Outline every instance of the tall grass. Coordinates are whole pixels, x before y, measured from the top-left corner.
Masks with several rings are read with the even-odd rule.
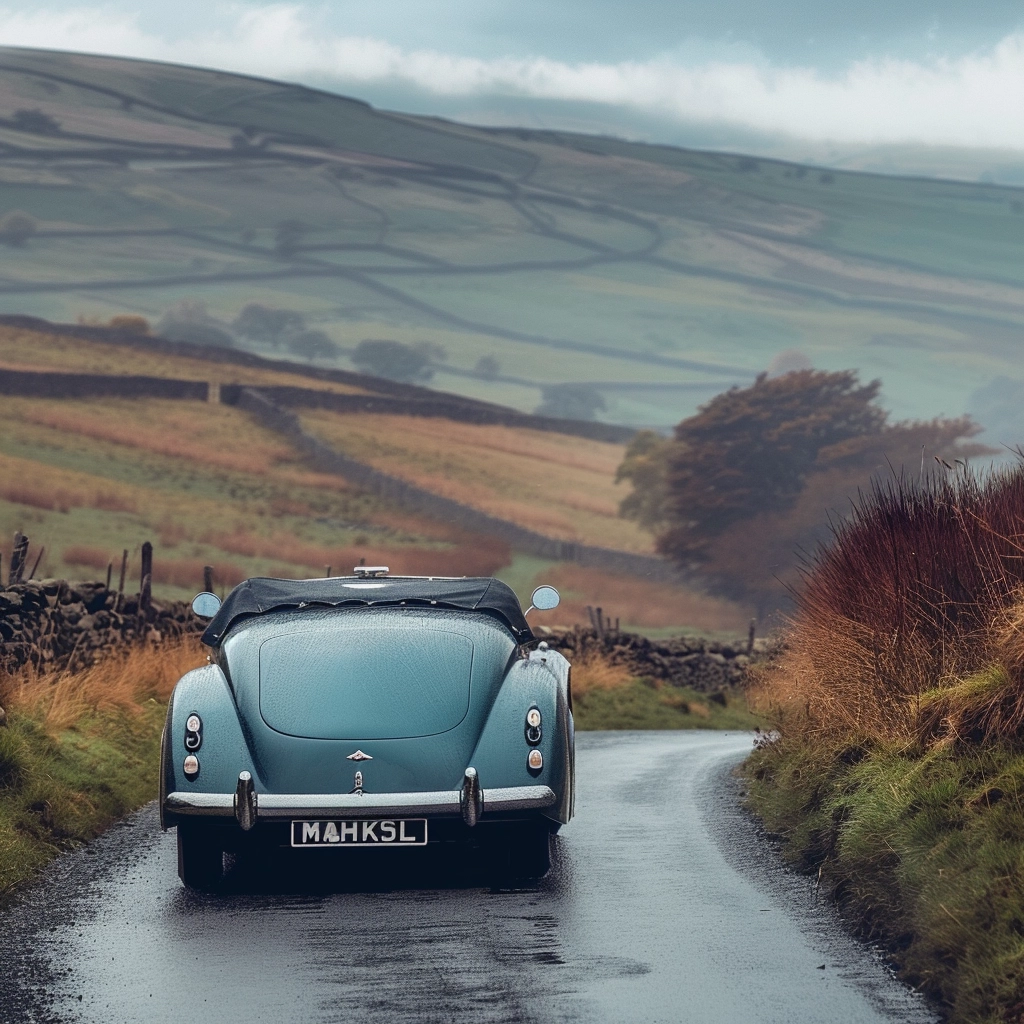
[[[29,665],[14,675],[0,675],[0,704],[5,710],[32,718],[54,734],[70,729],[88,715],[116,711],[136,715],[148,700],[166,703],[177,680],[186,672],[202,664],[206,658],[196,637],[184,637],[156,645],[134,645],[119,653],[111,653],[92,666],[73,672],[38,671]]]
[[[1024,462],[1007,469],[979,476],[965,469],[917,482],[905,476],[878,484],[860,498],[849,517],[835,526],[833,543],[819,551],[806,570],[787,637],[787,651],[761,678],[754,695],[786,732],[808,735],[981,740],[1017,734],[1024,717]]]
[[[158,752],[167,699],[178,677],[204,660],[195,638],[155,645],[136,646],[79,672],[41,673],[28,668],[13,676],[0,676],[0,702],[7,712],[6,726],[0,729],[0,900],[58,853],[91,838],[122,815],[156,796]]]

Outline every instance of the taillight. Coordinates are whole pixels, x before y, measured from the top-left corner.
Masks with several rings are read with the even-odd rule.
[[[525,736],[528,743],[535,746],[541,742],[542,736],[541,724],[542,720],[541,714],[538,708],[535,706],[529,709],[526,716]]]
[[[202,741],[202,719],[195,713],[191,713],[186,720],[184,742],[185,748],[190,751],[196,751],[201,747]]]

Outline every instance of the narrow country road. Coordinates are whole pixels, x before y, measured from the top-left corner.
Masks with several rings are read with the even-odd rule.
[[[6,1024],[52,1021],[104,1024],[189,1024],[460,1022],[554,1022],[714,1024],[921,1024],[935,1020],[916,996],[895,982],[875,956],[844,935],[831,910],[816,898],[808,880],[788,874],[738,806],[738,788],[729,771],[750,748],[750,736],[733,732],[579,734],[577,818],[558,835],[555,867],[545,880],[528,889],[489,889],[467,867],[418,864],[399,874],[391,861],[368,874],[341,851],[315,876],[304,858],[236,871],[225,893],[214,896],[186,893],[175,875],[175,835],[159,833],[152,805],[57,865],[0,919],[0,1019]]]

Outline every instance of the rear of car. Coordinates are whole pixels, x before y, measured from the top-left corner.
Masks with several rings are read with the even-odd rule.
[[[207,631],[212,663],[184,676],[172,696],[162,743],[161,822],[178,828],[179,873],[186,885],[208,889],[219,879],[224,851],[248,852],[284,847],[299,857],[389,856],[389,851],[472,843],[495,865],[512,874],[537,877],[548,869],[549,835],[572,816],[573,739],[567,662],[560,655],[537,645],[505,586],[493,581],[414,581],[392,578],[365,591],[366,581],[289,581],[273,601],[229,598]]]

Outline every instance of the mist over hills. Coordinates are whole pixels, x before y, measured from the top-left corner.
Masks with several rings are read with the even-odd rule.
[[[589,384],[598,418],[633,425],[669,426],[725,387],[750,381],[780,357],[884,379],[886,402],[899,417],[973,412],[985,421],[985,394],[1024,386],[1018,355],[1024,327],[1024,190],[981,184],[885,177],[561,132],[474,128],[435,119],[374,110],[360,101],[277,82],[150,62],[6,48],[0,55],[0,309],[63,320],[138,312],[156,323],[170,311],[195,310],[226,329],[249,302],[294,311],[339,346],[338,366],[365,339],[396,340],[431,352],[434,386],[532,411],[554,384]],[[995,441],[1018,443],[1024,426],[1004,417]],[[252,339],[235,342],[265,351]]]

